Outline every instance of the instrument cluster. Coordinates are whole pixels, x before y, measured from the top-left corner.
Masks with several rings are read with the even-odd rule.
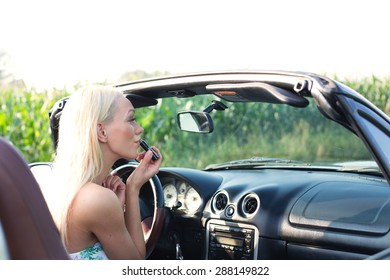
[[[164,206],[168,208],[183,212],[189,214],[195,214],[202,204],[202,199],[200,195],[191,185],[186,182],[173,179],[168,180],[164,180],[163,184],[164,200]]]

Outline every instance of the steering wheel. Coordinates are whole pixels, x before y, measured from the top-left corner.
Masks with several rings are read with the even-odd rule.
[[[146,185],[151,185],[149,189],[144,186],[141,188],[140,195],[140,202],[141,220],[146,246],[146,258],[149,257],[156,245],[164,224],[164,219],[165,215],[164,210],[164,197],[162,185],[157,175],[154,175]],[[128,177],[138,165],[138,163],[129,162],[114,169],[111,173],[113,175],[118,175],[124,183]],[[148,202],[152,193],[153,198],[150,204]]]

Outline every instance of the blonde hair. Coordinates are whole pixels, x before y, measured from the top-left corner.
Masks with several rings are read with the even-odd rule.
[[[103,168],[103,158],[97,135],[97,124],[103,122],[108,123],[112,120],[116,107],[116,101],[119,96],[123,96],[122,92],[114,88],[105,86],[91,86],[78,91],[71,95],[67,102],[60,118],[58,142],[53,173],[58,190],[59,202],[56,206],[53,215],[59,229],[64,244],[67,244],[67,230],[72,201],[82,186],[89,182],[94,182]]]

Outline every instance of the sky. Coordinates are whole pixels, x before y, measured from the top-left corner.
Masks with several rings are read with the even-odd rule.
[[[0,0],[0,48],[10,56],[8,67],[16,78],[24,80],[28,86],[43,88],[71,86],[81,82],[105,82],[114,83],[126,71],[143,70],[147,72],[166,71],[173,74],[205,71],[228,70],[272,70],[305,71],[351,79],[375,75],[379,77],[390,77],[390,18],[386,2],[382,0],[329,0],[325,1],[307,0],[241,0],[237,1],[221,0],[147,0],[140,1],[126,0],[65,0]]]

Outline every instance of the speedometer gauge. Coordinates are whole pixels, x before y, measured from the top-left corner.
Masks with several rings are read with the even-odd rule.
[[[171,208],[175,206],[177,201],[177,196],[178,196],[176,188],[173,184],[167,184],[163,186],[164,200],[164,206],[167,207]]]
[[[189,212],[193,213],[194,212],[200,207],[202,202],[201,198],[199,194],[195,189],[191,187],[191,188],[188,189],[185,195],[185,205]]]
[[[179,195],[180,195],[184,196],[187,190],[187,184],[183,182],[179,185],[178,189]]]

